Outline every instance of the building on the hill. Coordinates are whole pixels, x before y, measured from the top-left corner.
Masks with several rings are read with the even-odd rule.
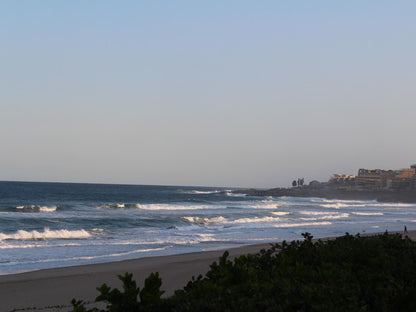
[[[356,178],[356,185],[361,188],[381,188],[382,186],[382,173],[386,171],[385,170],[377,169],[359,169],[358,174]]]
[[[416,169],[415,168],[412,168],[408,169],[397,170],[396,175],[388,180],[388,188],[397,190],[410,189],[414,188],[415,174]]]
[[[338,174],[334,174],[330,179],[328,182],[330,183],[337,184],[355,184],[356,182],[356,176],[354,175]]]
[[[366,169],[359,169],[358,174],[356,178],[356,183],[357,187],[362,189],[377,188],[384,188],[398,190],[412,189],[416,188],[416,164],[409,168],[397,170]]]

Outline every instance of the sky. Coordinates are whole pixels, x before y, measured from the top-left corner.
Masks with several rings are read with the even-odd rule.
[[[0,4],[0,180],[216,186],[267,187],[290,186],[293,179],[304,177],[306,183],[312,180],[326,181],[335,173],[356,174],[359,168],[400,169],[416,163],[416,56],[416,1],[309,1],[62,1],[22,1],[2,0]]]

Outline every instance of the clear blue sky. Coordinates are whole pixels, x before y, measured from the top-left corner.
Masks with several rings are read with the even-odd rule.
[[[288,186],[294,178],[326,180],[334,173],[355,174],[358,168],[402,168],[416,162],[416,1],[243,1],[0,1],[0,180],[54,181],[260,187]]]

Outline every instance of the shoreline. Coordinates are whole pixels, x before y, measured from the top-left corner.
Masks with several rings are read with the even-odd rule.
[[[117,276],[126,272],[133,273],[133,277],[139,286],[143,285],[145,279],[153,272],[159,272],[162,282],[161,289],[165,291],[165,295],[171,295],[176,290],[183,288],[192,278],[207,272],[211,263],[218,260],[227,249],[231,258],[250,253],[256,253],[262,249],[271,247],[269,242],[264,244],[249,245],[235,248],[197,252],[173,255],[148,257],[103,263],[36,270],[22,273],[4,275],[0,275],[0,300],[2,308],[8,311],[15,309],[29,311],[67,311],[73,298],[87,302],[93,302],[99,293],[96,288],[105,283],[111,287],[121,287],[121,283]],[[48,306],[53,308],[49,310]]]
[[[256,253],[263,249],[269,248],[271,243],[261,243],[263,244],[249,245],[235,248],[173,255],[142,258],[104,263],[46,269],[15,274],[4,275],[0,276],[0,300],[3,311],[10,311],[14,309],[29,311],[68,311],[70,307],[70,301],[74,298],[92,303],[99,292],[95,288],[105,283],[111,287],[122,287],[117,275],[127,272],[132,273],[139,286],[143,285],[145,279],[153,272],[159,272],[162,282],[162,290],[166,291],[165,295],[171,295],[176,290],[183,288],[193,276],[204,275],[209,269],[209,265],[223,255],[224,251],[228,250],[231,258],[250,253]],[[411,239],[416,240],[416,231],[409,231],[408,235]],[[361,236],[382,234],[383,232],[367,234],[360,234]],[[319,238],[323,240],[336,238]],[[389,232],[402,234],[402,232]]]

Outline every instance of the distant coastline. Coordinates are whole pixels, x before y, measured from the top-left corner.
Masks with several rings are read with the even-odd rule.
[[[285,196],[296,197],[313,197],[330,199],[349,200],[375,200],[379,202],[412,203],[416,203],[416,163],[408,168],[395,170],[393,169],[359,169],[357,175],[343,174],[335,174],[330,178],[328,182],[311,181],[308,185],[304,185],[304,178],[300,178],[293,180],[291,188],[275,188],[267,190],[250,189],[233,191],[239,193],[255,196],[270,196],[281,197]]]
[[[234,191],[233,193],[245,194],[251,196],[270,196],[281,197],[285,196],[296,197],[313,197],[330,199],[351,200],[375,200],[379,202],[411,203],[416,203],[416,190],[368,190],[346,189],[339,189],[328,187],[316,188],[304,185],[306,186],[287,188],[276,188],[265,190],[252,189],[238,190]]]

